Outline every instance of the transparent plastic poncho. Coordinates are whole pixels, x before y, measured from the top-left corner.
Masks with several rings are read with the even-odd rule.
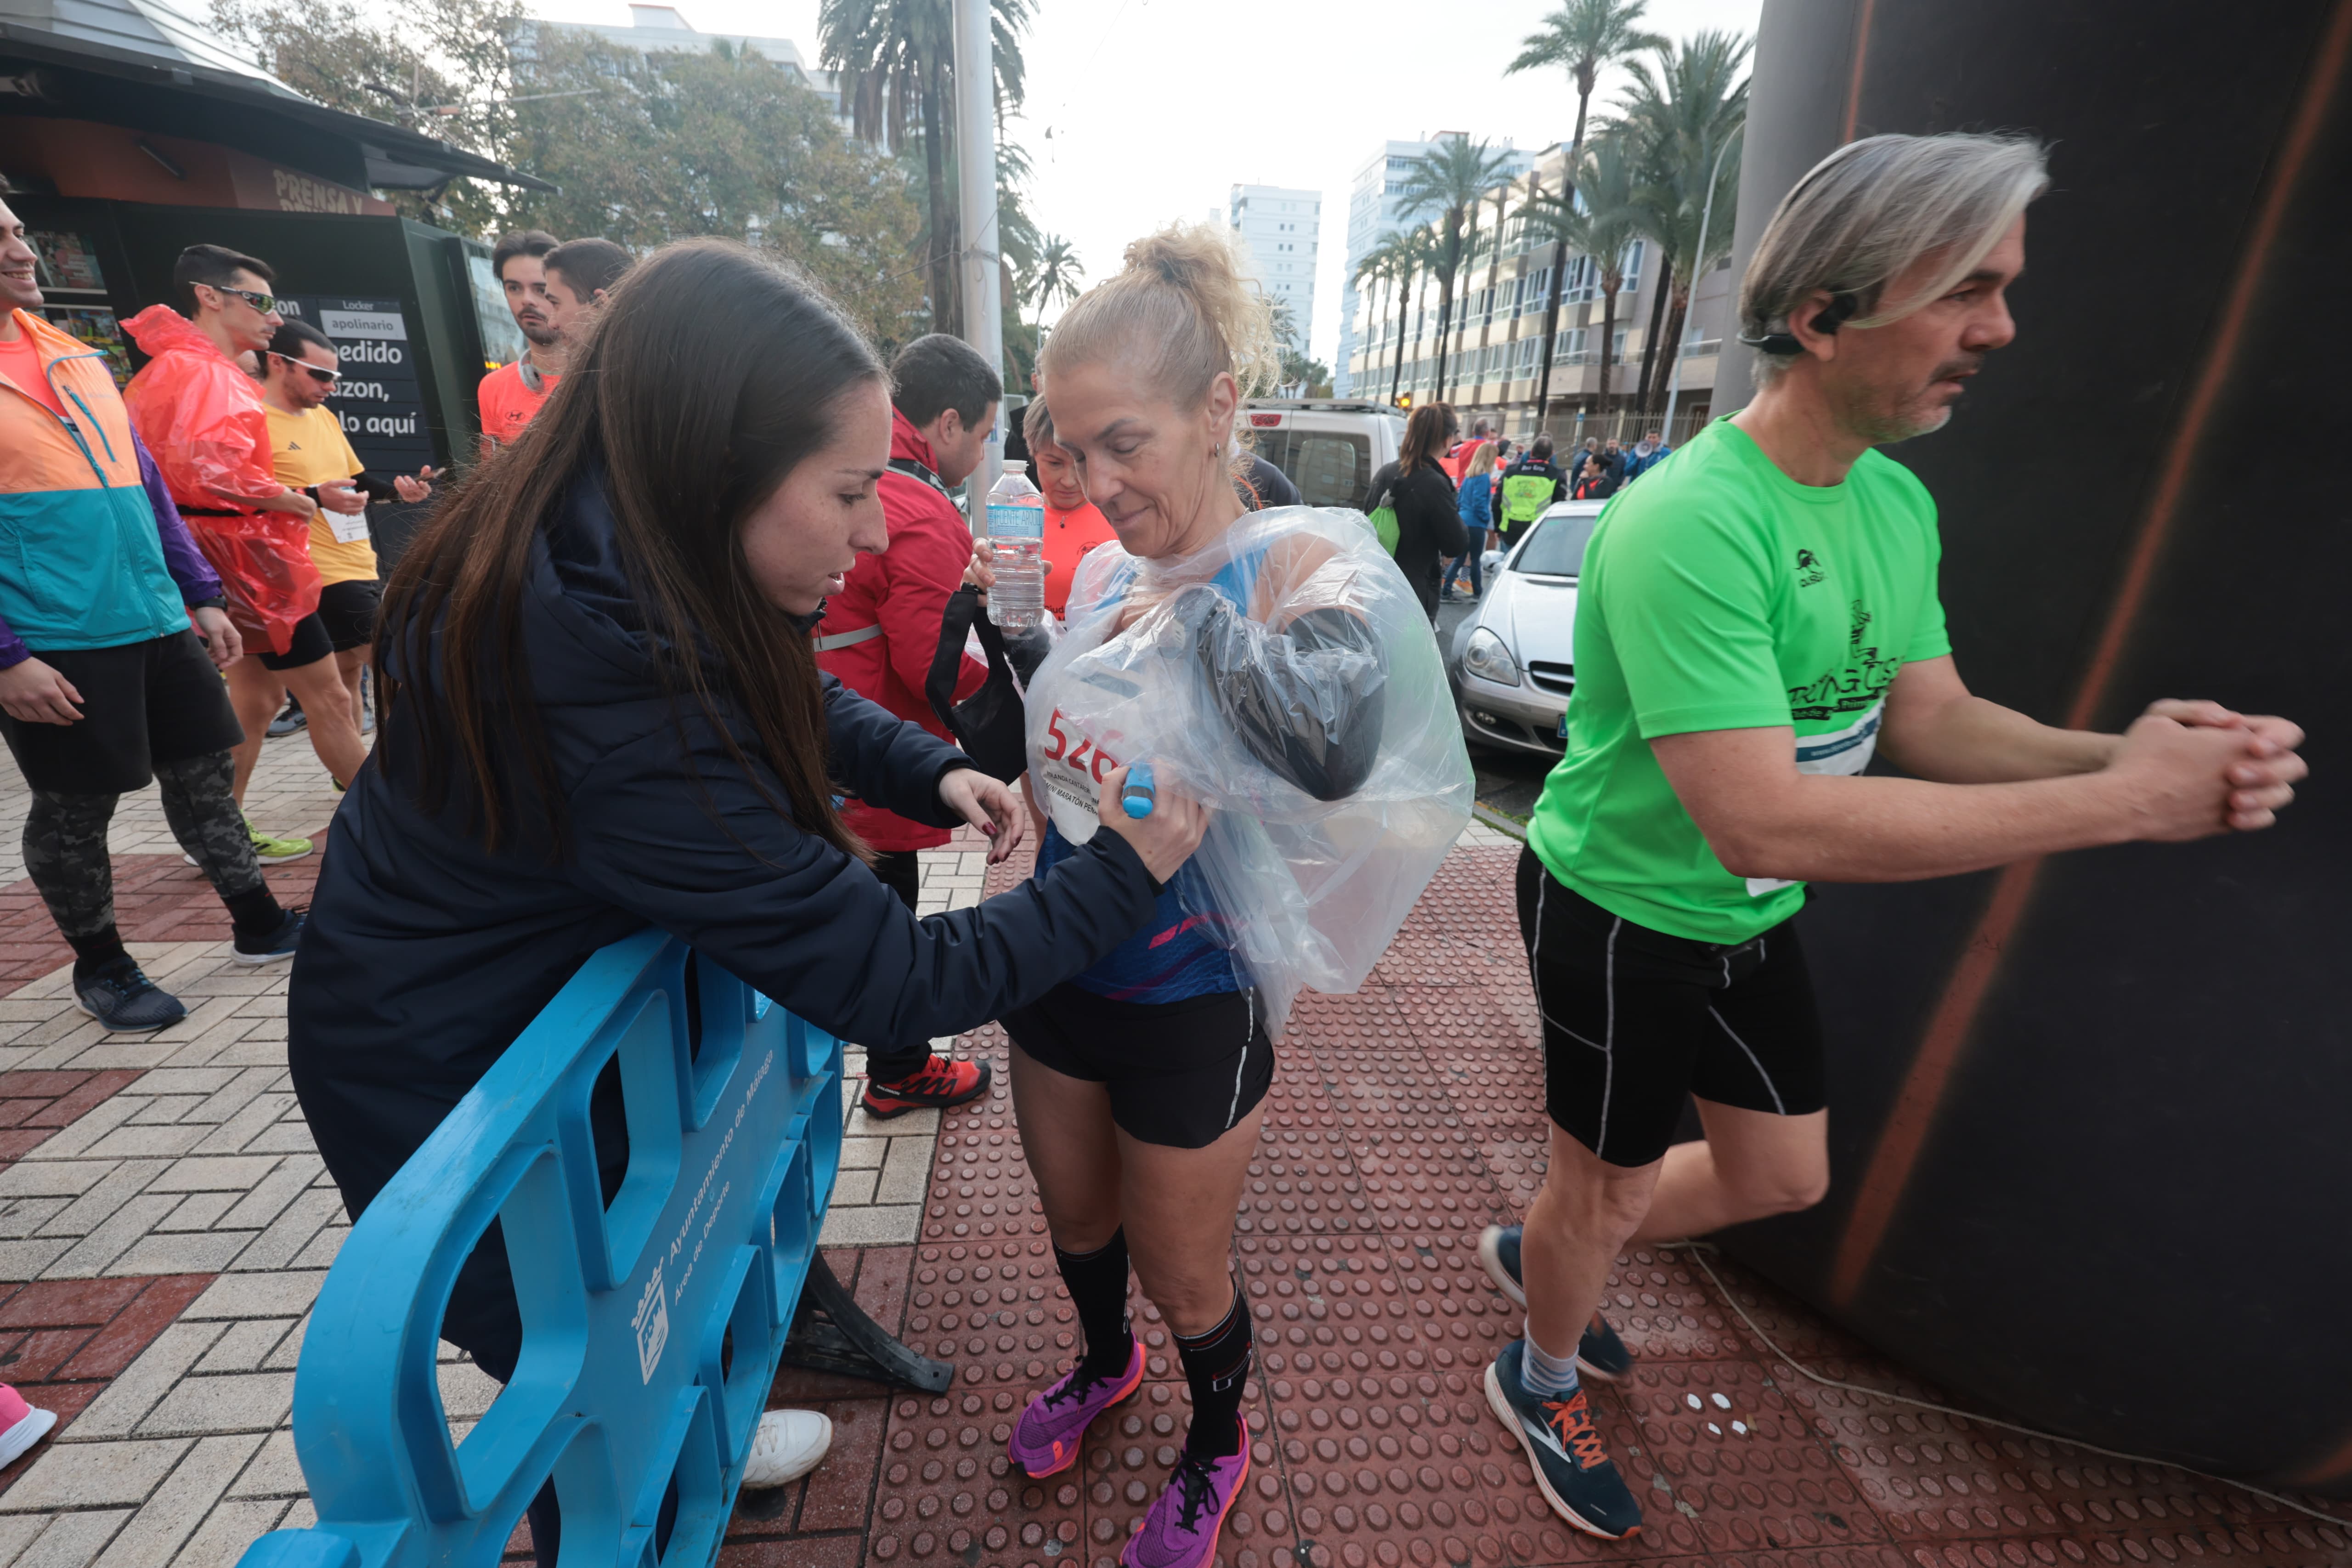
[[[1177,886],[1188,915],[1235,956],[1279,1037],[1298,990],[1352,993],[1368,976],[1471,816],[1474,777],[1430,621],[1405,578],[1358,512],[1296,506],[1247,514],[1213,543],[1182,559],[1148,561],[1104,545],[1082,561],[1070,598],[1067,629],[1030,682],[1025,714],[1032,789],[1064,838],[1084,844],[1099,827],[1097,802],[1109,772],[1149,758],[1162,791],[1180,790],[1212,809],[1205,838]]]

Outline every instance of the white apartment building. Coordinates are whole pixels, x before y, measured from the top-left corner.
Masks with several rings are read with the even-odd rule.
[[[1450,401],[1465,421],[1486,415],[1514,438],[1545,428],[1571,446],[1588,437],[1629,439],[1664,424],[1664,404],[1675,403],[1671,439],[1679,442],[1712,413],[1716,374],[1737,287],[1727,261],[1719,261],[1696,280],[1680,332],[1669,325],[1672,290],[1651,242],[1636,238],[1617,259],[1615,296],[1605,290],[1610,273],[1587,256],[1568,254],[1519,221],[1516,213],[1537,190],[1557,195],[1562,186],[1568,149],[1555,145],[1533,156],[1526,172],[1488,190],[1479,204],[1477,222],[1486,233],[1500,223],[1505,243],[1483,251],[1456,279],[1455,310],[1441,340],[1439,289],[1424,276],[1402,300],[1391,289],[1377,289],[1349,314],[1348,372],[1354,396],[1381,399],[1393,389],[1419,403]],[[1551,321],[1555,267],[1559,268],[1558,318]],[[1544,328],[1554,328],[1548,357]]]
[[[1287,305],[1291,325],[1290,346],[1301,354],[1307,352],[1314,307],[1321,194],[1317,191],[1238,184],[1231,186],[1226,218],[1228,226],[1247,255],[1254,272],[1270,300]]]
[[[1390,141],[1360,168],[1351,182],[1343,266],[1339,281],[1341,292],[1340,337],[1334,364],[1334,395],[1353,396],[1351,372],[1356,357],[1360,303],[1353,278],[1357,266],[1381,238],[1401,222],[1398,195],[1412,161],[1433,148],[1447,132],[1422,141]],[[1509,172],[1514,177],[1526,173],[1535,154],[1517,152],[1505,142],[1512,160]]]
[[[538,21],[533,26],[593,36],[646,53],[671,52],[707,53],[720,37],[739,50],[757,54],[784,68],[792,76],[827,97],[845,127],[848,120],[839,99],[833,73],[811,66],[794,42],[787,38],[702,33],[691,26],[677,8],[668,5],[630,4],[631,23],[627,27],[587,23]]]

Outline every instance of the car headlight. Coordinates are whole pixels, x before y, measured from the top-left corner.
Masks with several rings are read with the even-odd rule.
[[[1464,661],[1465,668],[1481,679],[1507,686],[1517,686],[1521,681],[1518,668],[1510,651],[1499,637],[1486,627],[1475,628],[1465,648]]]

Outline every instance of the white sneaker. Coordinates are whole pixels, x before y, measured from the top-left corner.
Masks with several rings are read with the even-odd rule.
[[[10,1401],[25,1413],[0,1435],[0,1468],[18,1458],[47,1434],[57,1422],[56,1414],[50,1411],[25,1405],[13,1390],[9,1390]]]
[[[822,1413],[804,1410],[770,1410],[760,1416],[740,1484],[745,1490],[782,1487],[808,1474],[821,1463],[829,1449],[834,1429],[828,1417]]]

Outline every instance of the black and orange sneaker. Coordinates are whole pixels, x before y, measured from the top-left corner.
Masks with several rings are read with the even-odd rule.
[[[861,1102],[868,1116],[885,1121],[915,1110],[945,1108],[965,1103],[986,1093],[992,1082],[992,1068],[986,1064],[949,1058],[933,1053],[919,1071],[889,1083],[868,1079]]]
[[[1578,1387],[1562,1398],[1536,1393],[1524,1382],[1524,1341],[1515,1341],[1504,1349],[1484,1375],[1489,1406],[1512,1432],[1528,1458],[1538,1488],[1553,1510],[1577,1529],[1603,1539],[1619,1540],[1637,1534],[1642,1521],[1641,1510],[1611,1458],[1591,1417],[1585,1392]]]

